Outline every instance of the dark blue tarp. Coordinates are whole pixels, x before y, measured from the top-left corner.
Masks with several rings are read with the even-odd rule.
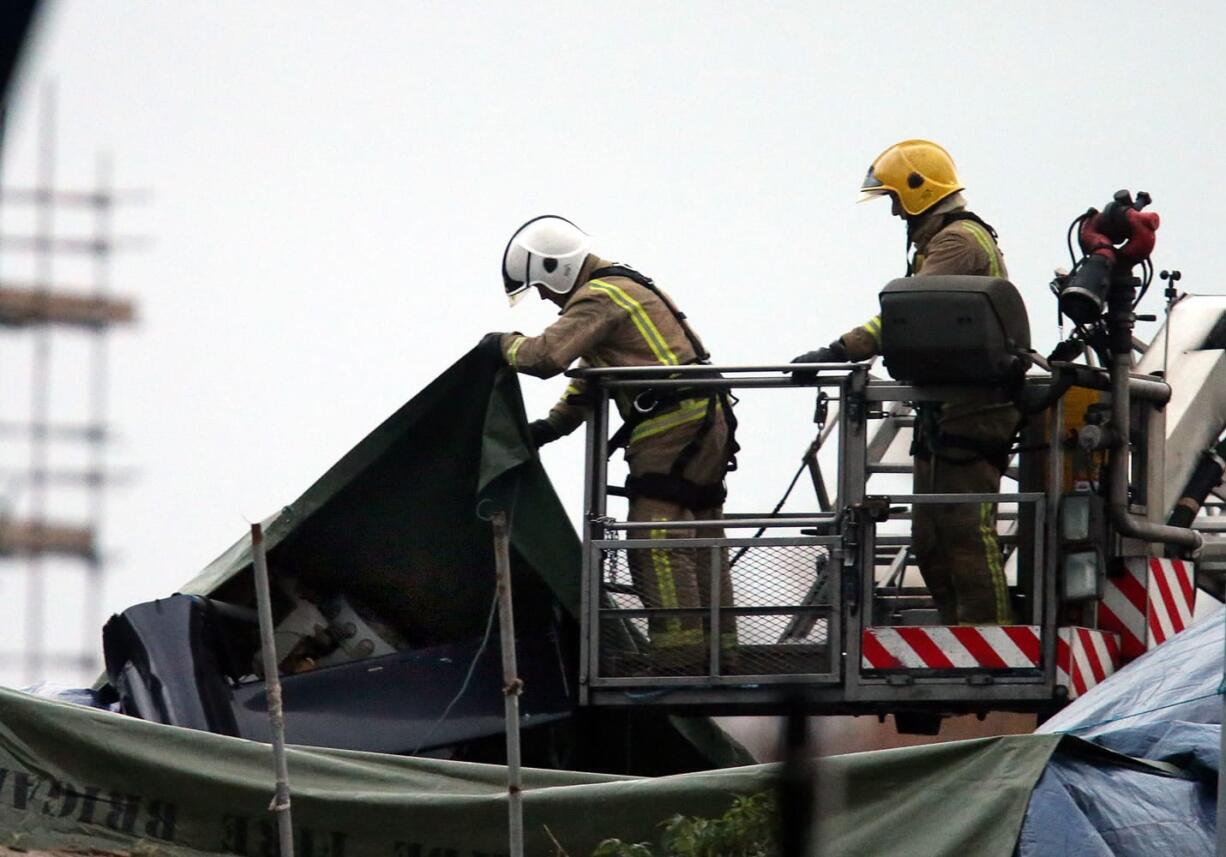
[[[1047,721],[1038,732],[1067,732],[1089,739],[1121,728],[1177,721],[1220,724],[1222,719],[1222,701],[1219,690],[1223,668],[1223,616],[1218,612],[1131,663]]]
[[[1054,755],[1034,791],[1018,842],[1017,857],[1148,857],[1152,855],[1213,855],[1215,850],[1215,806],[1222,714],[1223,618],[1219,612],[1140,658],[1066,708],[1037,730],[1042,733],[1071,733],[1126,756],[1160,763],[1172,773],[1166,777],[1153,770],[1122,768],[1089,755],[1063,754]]]

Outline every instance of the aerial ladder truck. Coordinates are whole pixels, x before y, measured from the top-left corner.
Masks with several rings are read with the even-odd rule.
[[[585,368],[570,373],[587,379],[596,401],[587,428],[583,536],[580,702],[596,706],[652,706],[703,714],[768,714],[801,709],[812,714],[894,714],[900,730],[933,732],[944,714],[1002,711],[1050,713],[1190,624],[1198,589],[1221,601],[1226,590],[1226,517],[1215,517],[1210,494],[1221,491],[1226,420],[1226,298],[1177,294],[1178,272],[1168,273],[1166,321],[1148,347],[1134,336],[1138,305],[1153,279],[1151,258],[1158,222],[1146,195],[1120,191],[1102,211],[1090,209],[1070,225],[1071,273],[1058,273],[1051,288],[1074,331],[1047,360],[1032,352],[1026,310],[1014,286],[1001,279],[953,276],[897,279],[881,292],[884,377],[865,364]],[[719,522],[632,522],[613,514],[621,489],[609,486],[609,397],[673,388],[806,396],[797,408],[814,409],[817,432],[805,455],[815,494],[809,511],[729,514]],[[946,401],[969,384],[1007,385],[1024,419],[1007,474],[1016,490],[994,494],[920,494],[888,489],[907,471],[916,404]],[[907,520],[919,503],[997,503],[1003,566],[1009,574],[1014,625],[942,626],[916,570]],[[635,552],[690,551],[715,594],[726,570],[733,578],[733,602],[671,609],[642,602],[628,572]],[[672,619],[703,623],[703,658],[672,667],[653,657],[648,624]],[[668,538],[668,528],[724,528],[722,538]],[[828,480],[822,466],[833,449],[837,472]]]
[[[1226,592],[1226,515],[1219,516],[1226,442],[1226,298],[1177,294],[1178,272],[1168,274],[1166,322],[1148,346],[1133,336],[1141,297],[1154,277],[1150,258],[1158,225],[1144,195],[1121,192],[1101,211],[1091,209],[1072,223],[1081,252],[1052,288],[1073,332],[1045,359],[1032,350],[1027,312],[1015,287],[1003,279],[935,276],[895,280],[881,292],[882,363],[585,368],[592,402],[586,444],[577,666],[573,624],[536,577],[522,576],[533,594],[518,640],[527,726],[570,719],[577,699],[594,721],[640,710],[702,714],[889,714],[903,731],[935,731],[946,714],[1010,711],[1048,715],[1191,623],[1198,593],[1221,600]],[[455,556],[481,562],[459,529],[436,564],[437,543],[417,525],[392,527],[380,513],[422,500],[401,490],[403,462],[371,467],[389,448],[383,426],[335,466],[351,480],[323,480],[274,518],[288,535],[270,557],[279,589],[278,650],[291,742],[384,752],[483,752],[501,697],[463,695],[474,669],[499,683],[497,657],[481,638],[434,632],[400,613],[420,593],[452,592],[465,568],[448,568]],[[790,400],[769,411],[781,438],[789,412],[803,437],[813,499],[708,521],[629,522],[610,478],[610,397],[666,402],[702,389],[743,399],[737,410],[748,437],[763,438],[750,396]],[[103,629],[110,692],[124,712],[150,720],[257,739],[266,734],[264,678],[252,671],[255,621],[245,569],[250,544],[241,540],[206,571],[194,593],[133,605]],[[995,385],[1025,417],[1007,468],[1006,491],[987,494],[917,494],[908,480],[916,406],[954,400],[970,385]],[[930,503],[993,505],[1013,621],[1007,625],[944,626],[917,569],[909,526],[916,507]],[[713,593],[731,576],[731,596],[693,607],[643,602],[630,567],[645,560],[667,563],[682,551]],[[683,658],[656,657],[652,628],[682,628],[687,650]],[[368,473],[394,473],[393,482],[359,483]],[[552,758],[559,749],[542,727],[540,743]],[[675,529],[702,530],[704,537],[669,537]],[[372,711],[396,713],[366,729]]]

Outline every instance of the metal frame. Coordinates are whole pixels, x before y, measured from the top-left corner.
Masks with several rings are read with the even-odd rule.
[[[906,709],[943,711],[1001,709],[1037,712],[1058,703],[1055,662],[1057,627],[1055,528],[1060,479],[1047,478],[1048,491],[1025,490],[998,494],[899,494],[880,499],[906,504],[978,502],[1018,503],[1017,517],[1028,522],[1009,543],[1025,543],[1034,568],[1030,622],[1040,628],[1041,656],[1039,669],[991,672],[974,669],[939,675],[917,670],[900,676],[861,669],[862,632],[873,624],[871,606],[876,595],[876,559],[880,547],[907,545],[908,537],[878,534],[869,508],[876,499],[865,488],[872,473],[893,472],[870,464],[870,444],[880,458],[882,438],[869,438],[869,421],[883,416],[874,403],[893,403],[884,415],[897,419],[902,402],[942,400],[957,391],[873,380],[862,364],[628,367],[575,370],[567,374],[588,379],[594,402],[587,432],[583,569],[581,595],[585,622],[581,642],[580,702],[589,705],[660,705],[676,709],[699,708],[708,712],[755,713],[776,711],[799,696],[816,713],[844,713]],[[825,387],[838,387],[838,439],[837,510],[803,515],[740,515],[717,521],[637,522],[613,520],[607,513],[609,399],[612,391],[647,387],[703,387],[810,390]],[[721,607],[717,596],[705,607],[671,610],[618,608],[601,602],[604,552],[657,547],[711,549],[709,593],[719,594],[719,550],[744,546],[813,545],[829,548],[830,607],[811,605],[782,608]],[[611,676],[601,674],[601,621],[611,616],[634,617],[701,614],[709,617],[710,674],[695,676]],[[739,615],[798,615],[810,612],[828,615],[828,672],[724,676],[720,667],[720,620]],[[725,529],[821,527],[832,529],[831,535],[664,539],[641,538],[639,531],[717,526]],[[1052,444],[1047,474],[1058,477],[1064,465],[1060,444]],[[1048,413],[1050,437],[1058,437],[1062,407],[1060,399]],[[798,385],[787,374],[800,367],[815,374]]]

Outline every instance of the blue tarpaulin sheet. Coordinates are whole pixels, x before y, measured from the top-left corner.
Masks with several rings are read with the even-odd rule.
[[[1131,663],[1048,720],[1038,732],[1067,732],[1086,738],[1146,724],[1163,724],[1175,721],[1221,724],[1222,702],[1219,689],[1223,672],[1223,616],[1218,612]]]
[[[1059,754],[1053,757],[1032,794],[1017,846],[1017,857],[1150,857],[1154,855],[1213,855],[1215,851],[1215,808],[1222,714],[1223,618],[1219,612],[1133,662],[1047,721],[1038,732],[1074,734],[1125,756],[1162,763],[1172,775],[1104,764],[1091,755]]]

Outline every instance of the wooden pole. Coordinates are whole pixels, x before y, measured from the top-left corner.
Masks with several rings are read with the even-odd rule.
[[[500,635],[504,688],[504,707],[507,754],[507,763],[509,830],[509,857],[524,857],[524,839],[522,803],[519,698],[522,691],[522,682],[517,674],[509,549],[509,530],[505,511],[497,511],[492,517],[494,540],[500,624]]]
[[[281,690],[276,653],[269,581],[262,526],[257,522],[251,528],[253,562],[268,714],[271,729],[275,780],[275,795],[269,808],[277,814],[281,857],[294,857],[290,793],[284,735],[284,721]]]

